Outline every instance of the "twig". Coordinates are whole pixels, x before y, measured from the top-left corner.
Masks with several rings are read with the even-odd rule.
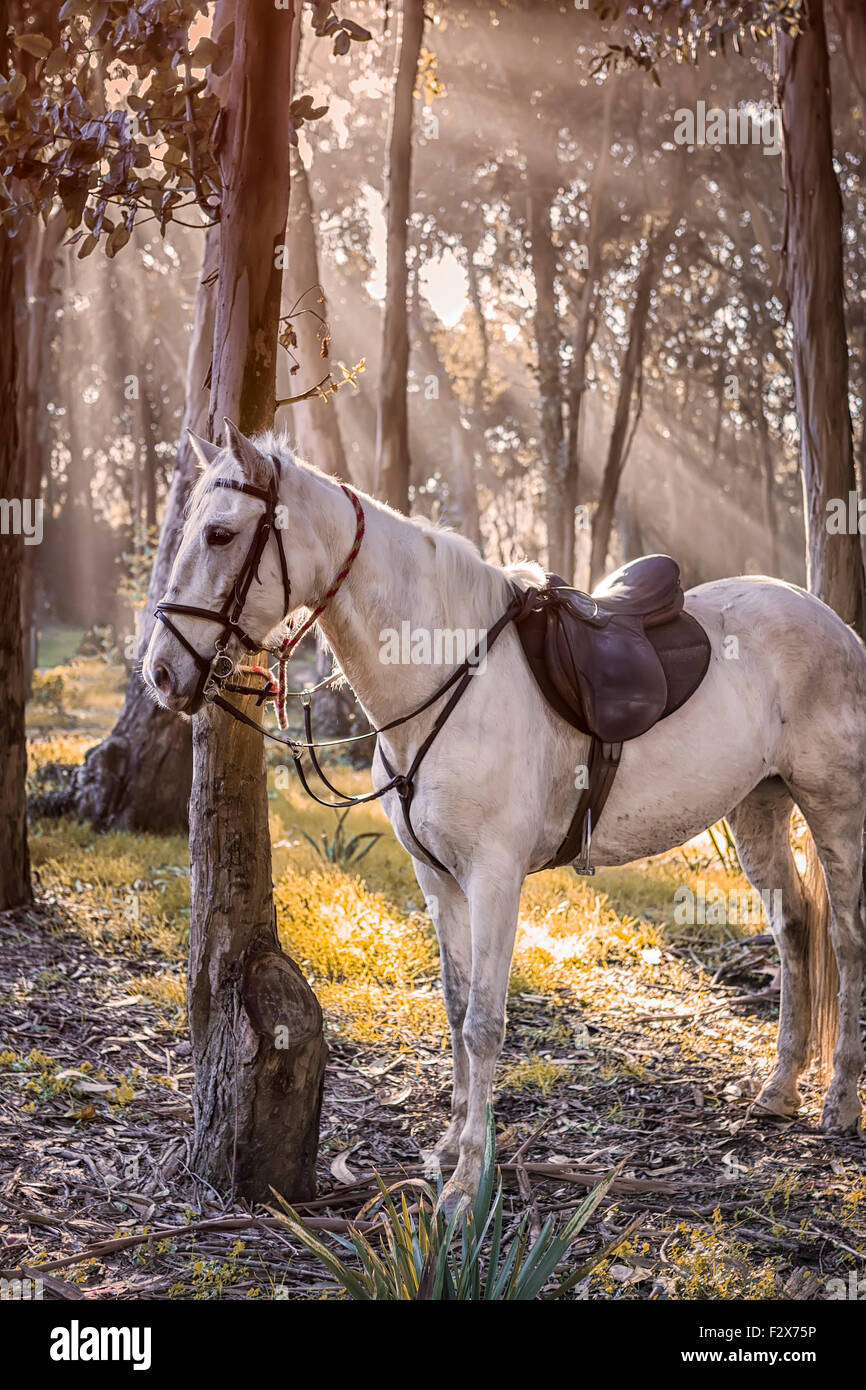
[[[512,1156],[511,1161],[516,1164],[522,1157],[531,1144],[537,1139],[552,1122],[553,1116],[551,1115],[544,1119],[518,1148]]]
[[[656,1013],[649,1013],[630,1016],[634,1022],[641,1022],[698,1019],[733,1005],[748,1004],[759,1002],[765,1002],[778,999],[780,992],[776,989],[769,989],[754,994],[735,996],[697,1011]]]
[[[767,1224],[771,1224],[799,1237],[800,1241],[808,1237],[821,1240],[825,1240],[862,1261],[864,1257],[864,1251],[855,1249],[830,1234],[811,1227],[801,1229],[790,1226],[774,1217],[770,1218],[751,1208],[746,1208],[750,1215]]]

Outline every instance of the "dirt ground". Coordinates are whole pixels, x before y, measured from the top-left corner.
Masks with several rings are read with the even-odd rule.
[[[496,1109],[509,1212],[515,1221],[524,1207],[512,1158],[521,1147],[524,1190],[539,1216],[572,1210],[588,1188],[626,1155],[626,1171],[574,1253],[584,1259],[637,1215],[640,1225],[624,1248],[574,1296],[605,1298],[829,1297],[852,1269],[859,1278],[866,1239],[864,1150],[860,1141],[825,1138],[814,1126],[818,1094],[808,1086],[806,1123],[747,1119],[748,1102],[758,1082],[748,1063],[754,1034],[769,1027],[772,1002],[728,1006],[725,995],[750,997],[764,985],[751,964],[764,945],[752,942],[731,954],[724,981],[709,994],[637,991],[626,967],[608,968],[594,986],[612,1002],[607,1009],[558,1007],[553,1023],[562,1040],[550,1059],[562,1074],[547,1094],[532,1086],[500,1091]],[[169,1028],[157,1007],[136,993],[136,977],[153,965],[144,951],[133,959],[101,953],[66,929],[58,909],[6,914],[0,925],[5,1036],[33,1057],[49,1046],[54,1067],[20,1068],[0,1055],[0,1160],[4,1275],[38,1264],[49,1297],[173,1298],[318,1297],[334,1289],[313,1260],[261,1216],[209,1189],[188,1170],[192,1112],[189,1045],[181,1028]],[[435,1142],[448,1108],[450,1062],[444,1050],[405,1045],[397,1053],[332,1043],[323,1111],[319,1198],[301,1211],[342,1228],[373,1194],[372,1170],[389,1177],[419,1173],[419,1151]],[[512,1000],[503,1068],[520,1067],[537,1036],[550,1040],[549,1003],[523,994]],[[657,1016],[698,1002],[701,1018],[685,1013],[688,1047],[675,1020],[654,1024],[636,1005],[650,1005]]]

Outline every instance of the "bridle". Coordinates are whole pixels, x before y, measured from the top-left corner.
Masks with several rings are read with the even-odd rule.
[[[156,605],[155,615],[181,644],[193,659],[200,673],[193,704],[202,698],[212,701],[222,688],[227,688],[236,663],[225,653],[229,638],[236,636],[248,652],[261,651],[262,643],[250,637],[239,623],[253,581],[261,583],[258,571],[269,538],[272,533],[277,547],[284,598],[283,621],[291,611],[291,587],[281,528],[277,524],[281,467],[279,459],[273,454],[274,473],[267,489],[242,481],[216,479],[208,490],[223,488],[249,495],[263,502],[265,506],[245,557],[234,583],[220,609],[216,610],[162,600]],[[288,656],[330,601],[346,577],[359,550],[364,531],[364,514],[359,500],[352,490],[341,483],[342,488],[353,504],[357,518],[355,542],[349,557],[335,583],[301,628],[282,643],[278,653],[283,668]],[[200,653],[167,615],[171,613],[194,617],[219,624],[222,630],[215,640],[213,655]]]

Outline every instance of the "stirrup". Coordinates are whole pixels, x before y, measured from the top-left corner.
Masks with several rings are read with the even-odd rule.
[[[590,863],[590,858],[592,835],[592,811],[588,807],[584,824],[583,836],[580,850],[578,855],[573,862],[573,867],[576,874],[583,876],[593,876],[596,872]]]

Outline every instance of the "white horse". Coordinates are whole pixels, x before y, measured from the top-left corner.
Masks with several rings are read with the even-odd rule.
[[[835,1049],[821,1120],[826,1131],[846,1132],[859,1126],[860,1006],[866,939],[861,909],[866,782],[866,648],[832,610],[800,588],[770,578],[742,577],[706,583],[686,593],[686,606],[707,632],[713,653],[706,678],[686,705],[623,748],[620,770],[591,843],[594,863],[612,866],[669,850],[726,816],[749,881],[773,905],[771,925],[782,961],[777,1063],[755,1103],[766,1112],[790,1116],[799,1104],[797,1081],[810,1059],[813,1018],[830,981]],[[405,833],[399,798],[392,790],[382,802],[434,914],[441,952],[443,989],[453,1044],[454,1087],[450,1123],[435,1152],[456,1165],[443,1197],[450,1208],[475,1193],[481,1167],[486,1111],[505,1028],[506,995],[523,880],[555,854],[575,809],[575,768],[586,761],[587,741],[550,709],[536,686],[512,624],[499,638],[421,766],[411,814],[415,833],[447,869],[431,868]],[[407,620],[413,633],[489,629],[507,606],[514,586],[542,582],[535,566],[502,569],[483,561],[471,543],[422,519],[408,518],[360,493],[367,531],[353,568],[320,619],[321,630],[371,722],[379,727],[425,701],[449,672],[441,666],[383,663],[384,644]],[[195,441],[205,470],[195,489],[166,597],[212,611],[228,599],[263,511],[258,497],[212,485],[220,477],[267,489],[277,482],[293,607],[313,608],[328,592],[354,541],[356,520],[350,500],[334,479],[295,459],[287,439],[271,435],[248,441],[229,423],[226,449]],[[144,662],[144,676],[165,708],[193,714],[200,703],[201,673],[187,647],[157,623]],[[267,543],[242,613],[244,628],[263,647],[271,647],[285,631],[284,586],[277,545]],[[380,739],[389,765],[405,771],[442,702]],[[824,872],[803,886],[792,855],[788,824],[795,804],[808,823]],[[204,652],[220,633],[218,623],[179,615],[174,620],[191,647]],[[389,781],[378,746],[371,773],[376,788]],[[809,966],[824,955],[822,978]],[[227,655],[243,655],[233,638]]]

